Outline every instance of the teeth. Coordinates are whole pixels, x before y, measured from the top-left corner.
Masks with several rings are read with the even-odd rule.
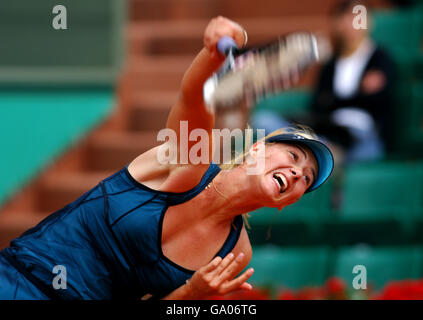
[[[280,192],[281,192],[281,193],[285,191],[287,187],[287,181],[285,177],[283,175],[279,173],[275,173],[274,176],[278,178],[282,181],[283,185],[282,184]]]

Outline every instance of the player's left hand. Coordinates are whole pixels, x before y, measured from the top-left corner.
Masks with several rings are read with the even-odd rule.
[[[250,268],[236,278],[233,278],[242,271],[244,263],[245,256],[242,252],[236,257],[230,252],[224,259],[217,257],[214,259],[207,265],[196,271],[191,279],[186,284],[191,296],[195,299],[206,298],[212,295],[222,295],[242,289],[247,290],[252,290],[252,285],[246,282],[254,272],[253,268]]]

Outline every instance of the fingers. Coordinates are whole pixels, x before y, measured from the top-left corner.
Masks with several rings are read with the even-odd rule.
[[[218,256],[217,256],[208,264],[204,267],[202,271],[205,273],[207,273],[211,272],[216,269],[216,267],[220,266],[221,264],[222,258]]]
[[[246,40],[246,33],[244,29],[238,24],[226,18],[220,16],[211,20],[206,29],[204,35],[204,45],[210,53],[215,54],[217,53],[216,46],[217,42],[224,36],[228,36],[234,39],[238,46],[241,47],[245,44]]]
[[[251,277],[254,272],[254,268],[249,268],[248,270],[243,273],[243,274],[231,281],[224,283],[221,288],[221,292],[224,294],[228,293],[235,290],[240,289],[251,290],[252,288],[251,284],[247,283],[246,281]]]
[[[235,279],[233,278],[238,275],[246,265],[245,256],[242,252],[236,257],[232,252],[223,258],[219,257],[214,258],[209,264],[199,269],[187,283],[192,295],[196,297],[201,297],[213,294],[225,294],[238,289],[250,290],[253,287],[245,281],[250,278],[254,271],[252,268],[249,269]]]
[[[239,24],[235,22],[231,21],[234,24],[242,31],[242,38],[239,32],[238,34],[237,32],[236,37],[239,37],[239,39],[235,39],[238,45],[239,48],[244,47],[247,45],[248,39],[248,35],[245,29]],[[242,45],[239,45],[239,43],[242,43]]]
[[[210,284],[211,287],[216,289],[219,293],[223,294],[237,289],[254,273],[252,268],[249,269],[236,279],[232,280],[235,276],[241,272],[245,264],[244,261],[245,255],[241,253],[235,258],[233,254],[230,254],[226,256],[215,270],[210,275],[211,279]],[[249,285],[246,285],[245,288],[248,289]]]
[[[229,253],[221,262],[215,270],[214,275],[219,275],[227,268],[234,258],[235,257],[233,253]]]
[[[245,282],[239,286],[239,289],[244,290],[252,290],[253,286],[249,283]],[[254,274],[254,271],[253,272]]]
[[[227,280],[231,279],[236,276],[239,272],[241,272],[243,268],[243,264],[242,263],[244,259],[244,254],[240,253],[236,258],[223,269],[217,278],[217,281],[220,283]]]

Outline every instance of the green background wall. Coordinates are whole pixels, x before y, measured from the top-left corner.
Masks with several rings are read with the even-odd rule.
[[[123,0],[15,0],[0,2],[0,192],[0,206],[11,196],[65,150],[108,116],[115,106],[115,83],[121,69],[124,53],[124,33],[127,1]],[[67,10],[67,30],[55,30],[52,25],[53,18],[58,15],[52,12],[55,5],[64,5]]]
[[[32,178],[57,156],[101,121],[113,110],[114,102],[114,93],[109,89],[88,89],[84,90],[68,89],[45,89],[43,90],[14,90],[0,91],[0,205],[11,195]]]

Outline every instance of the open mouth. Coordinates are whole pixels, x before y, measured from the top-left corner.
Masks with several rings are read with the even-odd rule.
[[[284,193],[288,186],[288,184],[286,178],[280,173],[274,173],[273,176],[274,179],[276,180],[280,187],[280,193]]]

